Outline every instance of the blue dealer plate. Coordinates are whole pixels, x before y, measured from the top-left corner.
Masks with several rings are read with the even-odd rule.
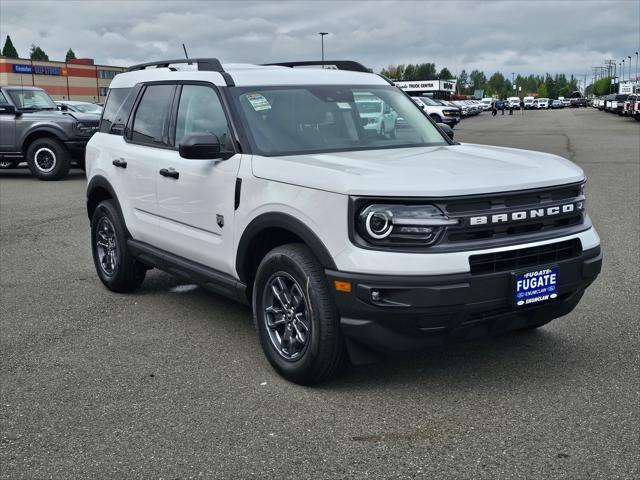
[[[514,301],[516,306],[521,307],[543,302],[557,298],[558,294],[558,275],[556,267],[541,267],[535,270],[524,272],[514,273],[514,280],[515,294]]]

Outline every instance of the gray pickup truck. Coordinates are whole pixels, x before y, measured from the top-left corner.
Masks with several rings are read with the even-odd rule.
[[[66,176],[73,162],[84,169],[84,151],[89,138],[98,130],[100,117],[96,115],[59,111],[56,104],[43,89],[37,87],[3,86],[0,89],[0,168],[15,168],[21,161],[26,161],[33,176],[42,180],[57,180]]]

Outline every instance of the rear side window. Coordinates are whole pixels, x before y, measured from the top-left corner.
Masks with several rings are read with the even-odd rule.
[[[0,105],[7,105],[8,103],[8,102],[5,97],[3,93],[0,90]]]
[[[131,138],[132,142],[156,145],[166,145],[165,136],[165,128],[170,99],[175,87],[172,85],[150,85],[145,90],[142,98],[137,108],[133,122]]]
[[[129,88],[110,89],[104,109],[100,126],[100,132],[122,135],[123,131],[133,104],[134,99],[131,93],[133,89]],[[120,128],[111,128],[115,126]]]

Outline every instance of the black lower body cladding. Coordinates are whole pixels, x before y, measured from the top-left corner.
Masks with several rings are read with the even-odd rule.
[[[509,270],[482,274],[465,273],[461,274],[425,276],[388,276],[344,273],[336,271],[326,271],[332,287],[335,280],[351,282],[351,292],[332,290],[340,314],[342,327],[352,359],[355,363],[363,363],[385,354],[397,354],[454,341],[497,334],[512,330],[534,328],[571,312],[582,296],[585,290],[596,278],[601,271],[602,251],[598,247],[578,253],[575,257],[555,262],[558,270],[558,298],[526,307],[515,307],[513,299],[513,271]]]

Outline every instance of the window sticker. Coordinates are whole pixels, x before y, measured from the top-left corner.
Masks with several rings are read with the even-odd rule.
[[[337,105],[339,109],[344,109],[348,110],[352,108],[351,107],[349,103],[343,102],[337,102],[336,105]]]
[[[260,94],[254,93],[252,94],[246,94],[246,98],[251,104],[255,111],[270,110],[271,106],[265,97]]]

